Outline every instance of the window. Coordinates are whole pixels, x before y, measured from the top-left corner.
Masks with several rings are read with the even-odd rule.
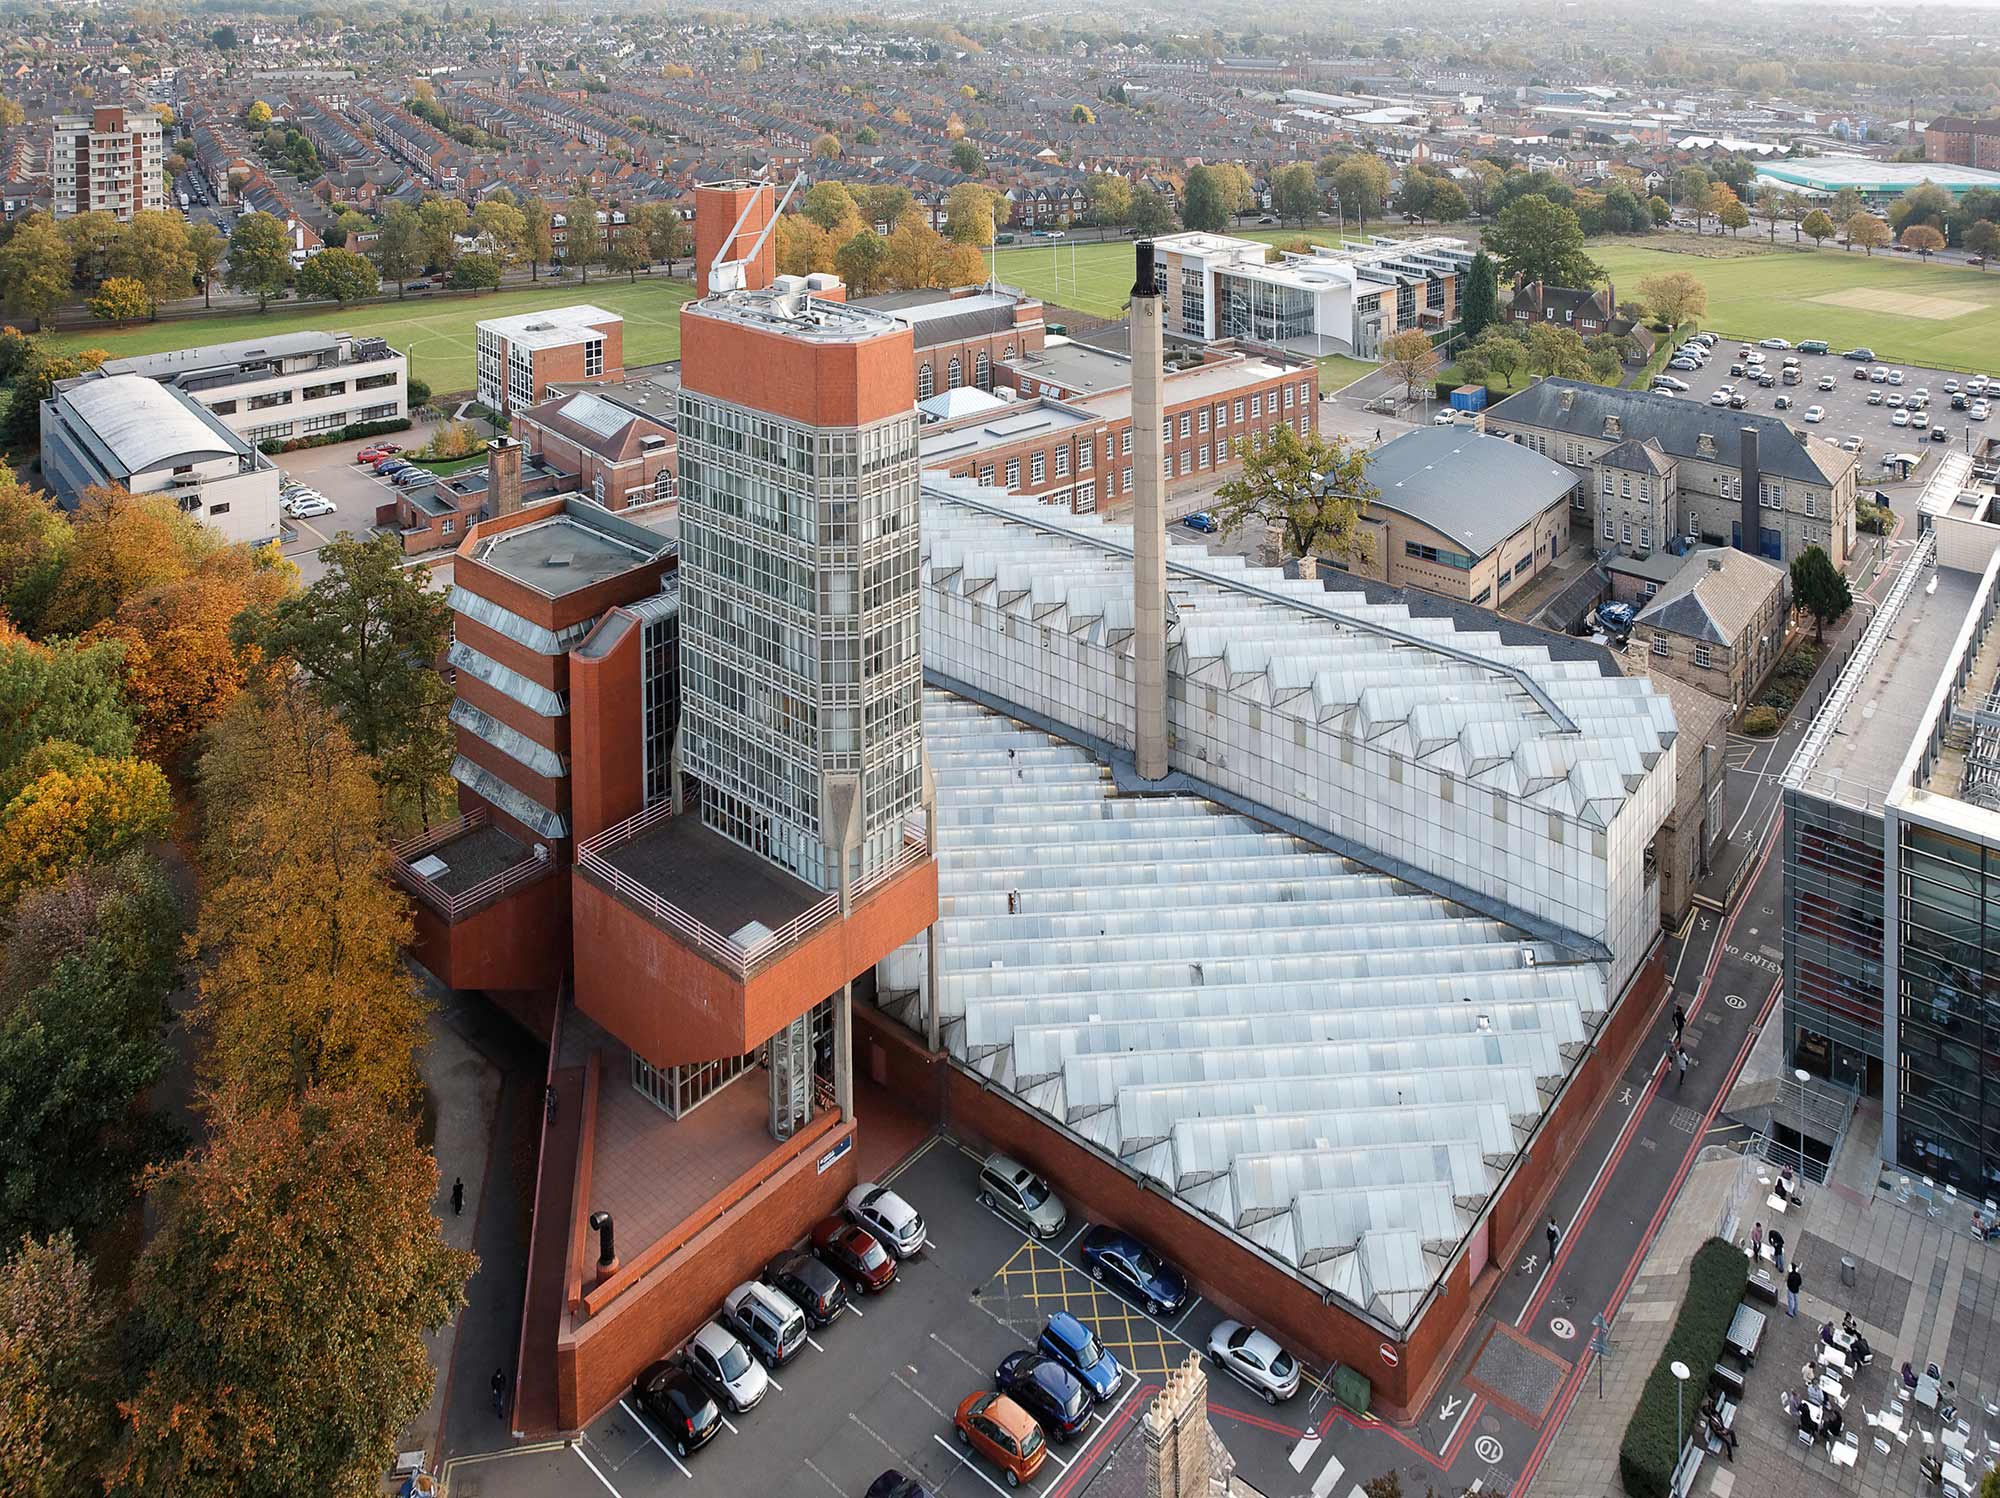
[[[1161,435],[1163,442],[1169,442],[1173,440],[1173,424],[1171,416],[1163,419]]]
[[[986,351],[981,350],[977,355],[975,362],[975,383],[979,389],[990,391],[992,387],[990,358]]]
[[[604,370],[604,340],[599,338],[586,341],[584,352],[584,373],[586,378],[602,377]]]
[[[1245,401],[1243,397],[1236,397],[1233,402],[1233,422],[1240,424],[1245,420]]]
[[[1015,355],[1015,346],[1011,343],[1007,343],[1003,349],[1003,359],[1008,360],[1012,360]]]
[[[1603,540],[1610,541],[1615,540],[1614,518],[1610,513],[1606,512],[1603,517]]]
[[[1658,584],[1654,582],[1648,582],[1644,584],[1643,595],[1647,598],[1651,598],[1657,595],[1658,589]]]
[[[1200,434],[1207,434],[1210,430],[1210,409],[1205,406],[1197,412],[1196,430]]]
[[[1094,481],[1086,481],[1077,486],[1075,501],[1075,508],[1080,512],[1088,513],[1095,510],[1096,488]]]
[[[601,472],[593,476],[592,487],[592,497],[597,504],[604,505],[605,487],[603,476]]]
[[[1006,485],[1010,490],[1019,488],[1020,478],[1020,464],[1018,458],[1009,458],[1005,466],[1005,475]]]
[[[252,443],[259,443],[264,441],[291,437],[294,425],[290,420],[267,425],[252,427],[246,435]]]
[[[307,418],[302,422],[302,431],[307,435],[340,429],[347,424],[347,414],[343,412],[326,414]]]
[[[377,389],[388,388],[397,382],[398,376],[393,373],[364,376],[355,380],[354,387],[357,392]]]
[[[1293,388],[1289,383],[1282,387],[1283,408],[1288,410],[1293,407],[1295,398]]]
[[[978,470],[977,481],[982,486],[990,487],[993,483],[995,471],[994,467],[991,463],[981,465]]]
[[[1132,466],[1126,465],[1122,471],[1121,488],[1123,492],[1129,492],[1132,485]]]
[[[1405,541],[1405,553],[1407,558],[1432,562],[1460,570],[1469,570],[1476,564],[1476,559],[1468,555],[1411,541]]]
[[[1078,444],[1077,453],[1079,471],[1088,472],[1093,468],[1095,448],[1095,444],[1093,440],[1086,439]]]
[[[235,414],[238,408],[238,403],[234,400],[215,402],[209,408],[213,414],[220,416]]]
[[[246,404],[249,411],[263,410],[291,404],[293,400],[293,391],[284,390],[251,397]]]
[[[1250,415],[1252,419],[1262,419],[1262,396],[1260,392],[1251,396],[1250,401]]]
[[[1628,519],[1621,524],[1621,543],[1629,545],[1632,539],[1632,527]]]
[[[302,387],[300,394],[303,400],[314,400],[347,393],[347,385],[345,380]]]
[[[1600,491],[1603,495],[1608,497],[1614,495],[1614,479],[1612,473],[1607,470],[1602,472]]]
[[[1054,474],[1059,479],[1068,476],[1070,468],[1070,449],[1066,443],[1054,449]]]
[[[1121,455],[1128,456],[1133,452],[1133,435],[1129,426],[1120,433],[1120,449]]]
[[[1632,484],[1630,475],[1622,475],[1620,482],[1621,497],[1628,499],[1632,498]]]
[[[226,501],[210,505],[207,512],[210,517],[229,513],[231,509],[231,503]]]
[[[1652,542],[1652,530],[1649,524],[1641,527],[1640,538],[1640,544],[1642,548],[1650,549]]]
[[[1179,436],[1184,439],[1191,435],[1192,427],[1192,419],[1190,413],[1182,412],[1179,417]]]
[[[1046,461],[1045,454],[1038,451],[1030,455],[1030,481],[1032,485],[1039,485],[1044,482],[1046,474]]]
[[[1670,647],[1665,637],[1656,634],[1653,639],[1651,647],[1651,655],[1660,658],[1670,658]]]
[[[1197,447],[1196,468],[1206,468],[1209,464],[1210,446],[1205,443]]]
[[[1810,518],[1816,518],[1818,513],[1818,498],[1816,494],[1809,490],[1804,494],[1804,514]]]
[[[1695,644],[1693,652],[1695,665],[1700,668],[1708,668],[1711,664],[1711,650],[1708,644],[1699,642]]]
[[[963,381],[962,360],[955,355],[949,362],[947,370],[947,389],[952,390],[961,388]]]
[[[934,393],[934,377],[931,365],[926,362],[918,366],[916,377],[917,396],[919,400],[929,399]]]
[[[455,530],[455,519],[448,517],[442,520],[440,528],[442,535],[448,536],[453,534]]]

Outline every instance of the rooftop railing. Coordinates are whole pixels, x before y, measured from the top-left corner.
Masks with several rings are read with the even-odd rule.
[[[414,863],[425,855],[487,825],[486,810],[480,808],[450,821],[430,828],[392,847],[392,873],[403,887],[448,920],[455,921],[499,900],[505,895],[548,874],[554,867],[554,859],[533,854],[463,891],[449,892],[414,868]]]

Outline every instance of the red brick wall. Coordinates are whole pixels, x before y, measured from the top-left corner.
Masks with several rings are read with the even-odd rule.
[[[682,308],[682,379],[686,389],[813,426],[854,427],[909,413],[914,404],[914,340],[907,326],[858,342],[811,342],[753,328],[704,313],[699,302]]]
[[[643,626],[633,621],[615,645],[599,659],[572,652],[570,668],[572,740],[571,771],[572,833],[580,841],[637,813],[643,807],[643,708],[641,682]]]
[[[709,269],[718,258],[727,259],[747,254],[771,218],[776,194],[770,185],[697,185],[695,189],[695,285],[698,295],[707,295]],[[772,286],[776,272],[776,229],[764,241],[760,253],[745,264],[745,287],[751,290]],[[734,240],[730,234],[740,216],[744,226]],[[746,217],[743,210],[754,199],[759,200]]]
[[[561,979],[569,946],[568,874],[559,868],[549,875],[514,891],[497,903],[450,923],[421,900],[411,899],[416,936],[410,950],[415,959],[448,986],[463,990],[551,991]],[[549,1016],[517,1012],[515,1018],[546,1038]],[[551,848],[552,859],[560,857],[560,846]]]

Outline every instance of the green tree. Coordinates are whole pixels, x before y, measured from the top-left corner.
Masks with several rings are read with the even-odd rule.
[[[603,232],[595,202],[585,194],[578,193],[569,200],[564,209],[565,226],[564,265],[580,270],[583,284],[587,285],[590,266],[602,262],[604,250]]]
[[[1829,215],[1837,225],[1844,225],[1857,213],[1862,211],[1866,205],[1862,195],[1856,187],[1848,186],[1837,191],[1828,209]]]
[[[452,695],[434,666],[449,642],[451,614],[445,595],[427,586],[421,574],[405,568],[393,537],[375,535],[364,541],[343,535],[321,548],[322,576],[309,587],[279,600],[266,616],[245,618],[241,629],[270,658],[292,661],[321,701],[338,714],[360,751],[370,759],[392,818],[398,825],[427,824],[442,807],[452,750],[452,735],[447,717]]]
[[[1255,208],[1257,204],[1255,185],[1248,170],[1236,163],[1220,163],[1211,168],[1220,187],[1227,212],[1238,219]]]
[[[473,252],[461,256],[450,272],[449,285],[454,289],[479,291],[497,288],[501,282],[501,269],[492,256],[482,252]]]
[[[137,321],[149,317],[154,309],[154,303],[144,283],[136,279],[124,277],[112,277],[104,281],[86,304],[93,317],[115,324]]]
[[[654,262],[667,264],[670,271],[674,261],[692,253],[692,236],[685,221],[672,205],[661,203],[647,204],[639,210],[638,222],[647,244],[650,257]]]
[[[863,229],[842,245],[834,254],[834,269],[855,296],[873,295],[887,284],[888,250],[886,240],[871,229]]]
[[[1525,343],[1509,334],[1501,324],[1487,328],[1472,350],[1494,375],[1499,375],[1511,390],[1514,376],[1525,362],[1527,352]]]
[[[1404,383],[1406,400],[1415,401],[1418,389],[1433,385],[1442,366],[1441,358],[1427,334],[1418,329],[1407,329],[1391,334],[1384,342],[1382,348],[1382,369],[1391,379]]]
[[[1181,218],[1187,229],[1218,233],[1228,227],[1229,211],[1223,187],[1212,168],[1199,164],[1188,171],[1180,196]]]
[[[863,125],[855,132],[854,139],[855,144],[862,147],[873,147],[879,144],[879,135],[871,126]]]
[[[47,214],[35,213],[25,217],[0,249],[0,298],[9,312],[33,318],[38,324],[70,297],[73,284],[73,258],[70,243]]]
[[[854,199],[845,184],[831,180],[817,183],[807,191],[801,201],[800,212],[809,220],[829,232],[846,220],[859,219],[860,215]]]
[[[949,157],[952,167],[962,175],[976,177],[985,175],[985,161],[979,148],[972,141],[961,139],[953,144]]]
[[[29,632],[36,630],[64,563],[73,534],[69,522],[47,495],[22,483],[11,465],[0,464],[0,615]],[[4,675],[10,655],[11,631],[0,626],[0,732],[6,732],[7,694]]]
[[[1337,437],[1328,440],[1317,431],[1303,438],[1290,425],[1278,425],[1260,445],[1240,444],[1242,472],[1217,488],[1214,514],[1225,537],[1251,522],[1281,527],[1287,554],[1367,561],[1370,541],[1360,523],[1377,491],[1367,478],[1368,452]]]
[[[1575,211],[1532,193],[1509,204],[1483,236],[1483,248],[1496,255],[1505,272],[1549,285],[1581,290],[1593,287],[1604,274],[1584,251],[1584,237]]]
[[[1151,237],[1173,232],[1176,226],[1174,211],[1164,195],[1152,188],[1142,186],[1133,191],[1130,218],[1131,224],[1138,237]]]
[[[1983,268],[1990,269],[1996,257],[2000,255],[2000,225],[1988,220],[1979,220],[1968,225],[1963,234],[1962,243],[1968,252],[1980,257]]]
[[[1912,225],[1920,224],[1942,232],[1955,206],[1952,194],[1926,178],[1890,205],[1889,221],[1893,230],[1899,233]]]
[[[1468,217],[1471,211],[1467,197],[1457,183],[1447,178],[1435,178],[1429,206],[1431,218],[1442,224],[1458,223]]]
[[[162,302],[190,296],[195,263],[188,244],[186,222],[178,214],[154,209],[134,213],[114,251],[111,264],[114,275],[137,279],[145,286],[153,309]]]
[[[200,277],[205,307],[210,306],[210,298],[217,268],[222,264],[227,252],[227,240],[215,225],[204,220],[194,220],[187,223],[185,231],[187,253],[195,274]]]
[[[23,1239],[0,1267],[0,1490],[26,1498],[64,1498],[101,1489],[100,1469],[113,1427],[114,1359],[111,1305],[93,1289],[89,1267],[67,1233],[44,1240]]]
[[[1413,166],[1404,173],[1403,185],[1396,194],[1395,207],[1401,212],[1420,221],[1429,219],[1437,179]]]
[[[267,308],[269,299],[283,291],[291,275],[290,242],[284,225],[272,215],[253,211],[239,218],[229,243],[227,278],[232,289],[257,294],[260,310]]]
[[[1390,188],[1391,172],[1387,163],[1372,154],[1363,153],[1349,156],[1339,163],[1332,175],[1332,189],[1344,212],[1364,227],[1371,214],[1379,215]]]
[[[458,238],[466,233],[469,227],[469,217],[465,204],[457,199],[433,197],[425,200],[417,210],[417,215],[424,258],[427,268],[448,272],[458,256]]]
[[[397,283],[399,299],[405,296],[405,284],[423,268],[425,251],[422,225],[416,209],[404,202],[390,206],[373,248],[373,257],[380,275]]]
[[[1498,269],[1492,257],[1483,249],[1475,255],[1468,272],[1459,304],[1459,316],[1463,335],[1468,341],[1475,340],[1489,327],[1500,320],[1498,297]]]
[[[1573,329],[1539,322],[1529,327],[1527,343],[1527,363],[1532,372],[1567,378],[1585,378],[1589,372],[1589,358],[1581,338]]]
[[[57,740],[92,754],[119,759],[132,753],[137,731],[124,699],[121,683],[122,648],[113,642],[64,639],[43,646],[16,634],[0,633],[0,785],[9,800],[20,787],[7,779],[36,746]]]
[[[650,259],[644,234],[629,221],[608,237],[604,262],[609,272],[628,274],[628,282],[635,282],[637,272],[650,266]]]
[[[1826,238],[1833,237],[1836,232],[1834,222],[1823,209],[1815,208],[1803,218],[1799,226],[1805,235],[1813,240],[1816,248],[1820,248]]]
[[[403,1427],[426,1407],[436,1380],[422,1337],[444,1326],[461,1305],[476,1259],[445,1245],[432,1205],[439,1184],[435,1159],[416,1142],[414,1123],[358,1093],[315,1089],[294,1105],[260,1112],[229,1096],[211,1100],[205,1146],[160,1171],[148,1182],[161,1225],[139,1260],[132,1341],[144,1380],[123,1408],[127,1425],[114,1491],[202,1498],[295,1494],[364,1498],[377,1492]]]
[[[1296,162],[1282,167],[1272,176],[1270,188],[1273,212],[1282,220],[1303,225],[1317,217],[1320,206],[1319,186],[1313,168],[1308,163]]]
[[[547,204],[539,197],[529,197],[520,204],[524,220],[523,254],[531,261],[531,280],[539,281],[539,265],[552,261],[554,254],[552,214]]]
[[[342,306],[376,295],[380,291],[377,268],[363,255],[341,248],[324,248],[309,257],[297,272],[297,288],[300,299],[332,301]]]
[[[1672,207],[1665,198],[1655,194],[1648,199],[1647,206],[1654,228],[1665,228],[1672,220]]]
[[[1090,203],[1089,216],[1092,223],[1103,226],[1116,226],[1127,222],[1132,211],[1133,186],[1129,179],[1114,173],[1100,173],[1090,179],[1089,195]]]
[[[504,269],[524,258],[527,227],[523,212],[510,202],[490,199],[479,204],[472,214],[471,232],[480,245],[480,252],[488,256],[499,268]]]
[[[1824,626],[1844,616],[1853,605],[1853,596],[1848,581],[1822,548],[1815,545],[1808,548],[1791,563],[1793,602],[1813,615],[1816,627],[1816,640],[1823,642]]]

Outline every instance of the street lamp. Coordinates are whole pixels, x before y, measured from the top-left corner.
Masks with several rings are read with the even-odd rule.
[[[1676,1379],[1676,1397],[1677,1428],[1676,1460],[1677,1464],[1685,1441],[1683,1430],[1683,1392],[1686,1382],[1691,1375],[1690,1370],[1685,1363],[1675,1359],[1670,1365],[1670,1371]]]
[[[1809,1097],[1807,1090],[1811,1074],[1803,1067],[1795,1069],[1794,1074],[1800,1088],[1799,1135],[1797,1150],[1799,1166],[1799,1175],[1803,1178],[1804,1145],[1807,1109]]]

